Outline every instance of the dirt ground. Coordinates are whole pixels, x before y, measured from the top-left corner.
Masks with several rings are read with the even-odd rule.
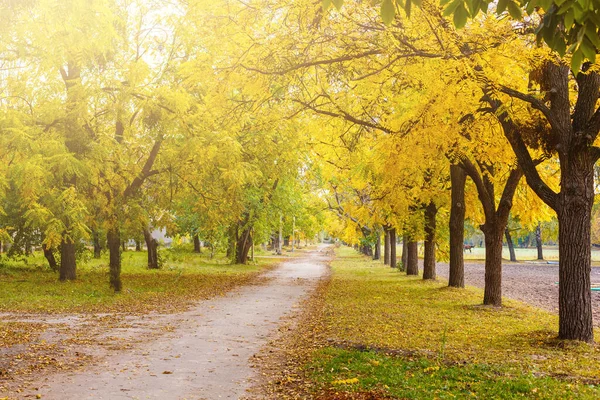
[[[514,262],[504,261],[503,266],[502,284],[503,296],[522,301],[537,307],[558,313],[558,267],[556,263],[538,262]],[[470,261],[465,261],[465,284],[482,288],[484,287],[484,266],[483,261],[476,262]],[[595,326],[600,326],[600,292],[592,292],[592,303]],[[437,274],[441,277],[448,278],[448,263],[437,263]],[[600,283],[600,267],[592,267],[591,283]]]
[[[108,319],[108,323],[96,323],[87,316],[18,316],[2,315],[2,323],[38,324],[42,333],[33,338],[37,345],[53,347],[47,356],[48,362],[59,364],[53,368],[42,369],[40,374],[15,373],[27,353],[35,354],[36,360],[29,360],[28,367],[35,366],[42,354],[36,347],[23,351],[23,344],[16,344],[8,349],[1,349],[2,360],[8,360],[4,374],[0,374],[0,398],[89,399],[239,399],[258,377],[252,367],[252,357],[263,348],[280,325],[283,317],[299,309],[303,299],[316,288],[321,278],[327,276],[327,251],[311,251],[304,257],[296,258],[267,273],[255,284],[237,288],[223,297],[200,302],[187,312],[172,314],[118,317],[110,315],[95,317]],[[77,341],[77,332],[84,333],[85,341]]]

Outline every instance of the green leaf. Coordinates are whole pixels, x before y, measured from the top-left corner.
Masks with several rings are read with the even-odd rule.
[[[455,0],[447,6],[443,13],[444,16],[449,16],[453,14],[458,7],[458,6],[462,4],[463,0]]]
[[[331,0],[322,0],[322,6],[323,10],[328,10],[331,5]]]
[[[572,72],[576,75],[579,73],[583,59],[583,53],[580,48],[573,53],[571,63],[571,68]]]
[[[467,2],[468,4],[469,12],[471,17],[473,18],[479,13],[481,6],[482,0],[472,0]]]
[[[517,20],[521,18],[522,16],[522,12],[520,8],[517,4],[513,2],[509,2],[508,5],[508,11],[512,18]]]
[[[496,12],[497,10],[497,14],[503,13],[506,10],[508,3],[509,0],[499,0],[498,2]]]
[[[384,23],[384,24],[389,25],[394,20],[395,14],[396,11],[393,3],[392,0],[383,0],[381,7],[381,16]]]
[[[565,15],[564,18],[564,23],[565,29],[567,32],[570,31],[573,25],[574,21],[574,13],[572,9],[569,9]]]
[[[345,0],[331,0],[334,5],[338,11],[340,10],[343,5],[344,1]]]
[[[537,3],[543,10],[547,12],[552,4],[553,4],[553,1],[551,0],[539,0]]]
[[[600,48],[600,38],[596,30],[597,28],[594,24],[588,21],[585,26],[585,35],[590,42],[594,45],[596,49]]]
[[[596,50],[594,45],[586,38],[585,37],[581,44],[581,50],[586,58],[593,63],[595,62],[596,54]]]
[[[457,28],[461,29],[460,28],[464,27],[467,21],[468,15],[467,11],[463,4],[461,3],[456,9],[454,13],[454,24]]]
[[[412,4],[411,0],[406,0],[405,6],[404,9],[408,17],[410,18],[411,8],[411,4]]]
[[[421,7],[422,5],[422,0],[412,0],[412,4],[413,2],[416,6]],[[411,0],[406,0],[409,1]]]
[[[565,55],[566,53],[566,43],[562,36],[558,36],[555,38],[554,45],[554,50],[556,50],[561,57]]]

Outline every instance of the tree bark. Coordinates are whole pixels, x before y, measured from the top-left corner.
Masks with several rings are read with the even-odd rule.
[[[236,246],[236,253],[235,264],[247,264],[248,260],[248,255],[253,243],[251,232],[251,228],[248,227],[243,229],[241,233],[237,235]]]
[[[410,240],[407,244],[407,264],[406,269],[407,275],[419,275],[418,264],[418,242]]]
[[[402,247],[401,264],[401,268],[399,268],[403,271],[406,271],[408,263],[408,246],[409,240],[408,235],[404,234],[402,238]]]
[[[502,247],[504,227],[503,224],[497,224],[487,223],[482,228],[484,233],[486,250],[485,269],[485,278],[484,299],[483,304],[499,307],[502,305]]]
[[[136,252],[140,252],[141,250],[141,241],[136,239],[135,240],[135,250]]]
[[[152,237],[150,230],[148,228],[144,228],[143,231],[145,241],[147,249],[147,253],[148,269],[159,269],[158,256],[158,241]]]
[[[435,248],[436,218],[438,209],[434,202],[430,202],[425,209],[425,224],[424,228],[425,232],[424,253],[424,257],[423,280],[436,280],[436,269]]]
[[[451,203],[449,227],[450,238],[449,280],[448,285],[451,287],[464,288],[464,231],[465,209],[465,192],[466,174],[463,168],[457,165],[450,165],[451,189]]]
[[[381,235],[378,229],[377,232],[377,237],[375,245],[375,247],[373,255],[373,260],[380,260],[381,258]]]
[[[196,233],[193,237],[194,249],[194,253],[201,253],[201,246],[199,237]]]
[[[278,235],[277,250],[277,254],[280,255],[282,254],[283,234],[283,216],[284,215],[280,214],[279,228]]]
[[[539,222],[536,228],[535,238],[536,237],[537,257],[538,260],[543,260],[543,248],[541,234],[541,225]]]
[[[107,231],[107,244],[109,252],[109,283],[111,288],[117,293],[121,292],[122,288],[121,275],[121,243],[120,232],[118,228],[112,227]]]
[[[508,227],[505,230],[505,237],[509,251],[510,259],[511,262],[515,262],[517,261],[513,242]]]
[[[390,239],[389,228],[385,227],[387,228],[384,228],[384,265],[390,265]]]
[[[396,243],[396,228],[392,228],[389,230],[390,246],[390,265],[392,268],[396,268],[397,266]]]
[[[48,248],[46,244],[42,244],[42,248],[43,250],[44,256],[48,262],[49,266],[52,271],[58,271],[59,269],[54,253],[52,249]]]
[[[559,233],[559,338],[589,342],[593,342],[593,334],[591,292],[591,214],[594,198],[594,186],[593,170],[591,162],[587,170],[575,160],[565,163],[561,162],[561,188],[558,213]]]
[[[76,252],[75,243],[72,241],[67,239],[63,239],[60,246],[61,258],[60,266],[59,271],[59,281],[76,280]]]

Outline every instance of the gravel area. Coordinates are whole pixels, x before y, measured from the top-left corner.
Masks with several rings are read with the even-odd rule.
[[[503,296],[525,302],[534,306],[558,313],[558,270],[558,265],[554,264],[531,262],[514,263],[510,262],[503,262]],[[465,284],[482,288],[484,287],[484,262],[465,261]],[[600,292],[592,292],[592,303],[594,319],[594,325],[600,327]],[[448,263],[437,263],[437,275],[448,279]],[[591,283],[600,283],[600,267],[592,267]]]

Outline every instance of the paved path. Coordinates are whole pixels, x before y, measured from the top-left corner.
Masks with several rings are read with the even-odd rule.
[[[171,325],[176,326],[175,330],[134,350],[108,356],[100,365],[94,365],[83,372],[52,376],[39,390],[42,399],[164,399],[238,399],[244,395],[254,372],[250,367],[249,359],[267,343],[269,335],[277,328],[281,317],[293,310],[302,298],[315,288],[317,281],[327,273],[325,253],[314,251],[301,258],[286,262],[276,269],[266,274],[268,278],[264,283],[248,286],[235,290],[224,297],[202,302],[195,308],[185,313],[175,314]]]

